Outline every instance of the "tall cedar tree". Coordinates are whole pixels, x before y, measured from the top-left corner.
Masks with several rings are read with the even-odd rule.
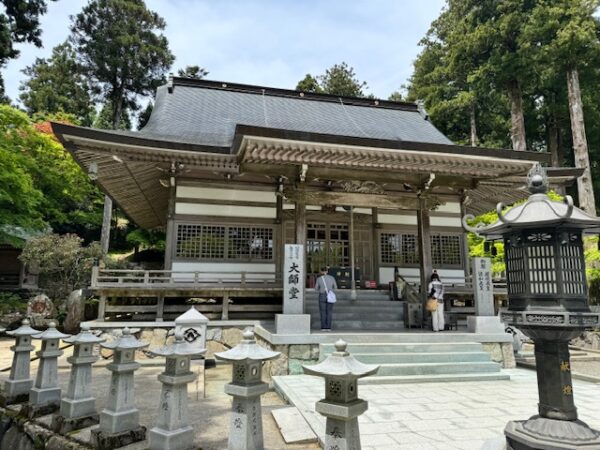
[[[367,83],[357,79],[354,69],[344,62],[327,69],[325,74],[315,77],[309,74],[306,75],[304,79],[298,82],[296,89],[306,92],[324,93],[341,96],[356,97],[365,97],[364,89],[367,87]]]
[[[196,80],[202,79],[210,73],[205,69],[196,65],[189,65],[182,69],[178,69],[178,76],[180,77],[194,79],[198,79]]]
[[[0,69],[11,59],[18,57],[20,52],[15,48],[15,44],[27,42],[32,43],[38,47],[42,47],[40,23],[40,16],[46,13],[48,0],[1,0],[0,2],[4,7],[4,12],[0,11]],[[4,96],[4,87],[2,78],[0,75],[0,96]]]
[[[71,40],[91,80],[95,81],[100,88],[100,94],[105,103],[112,106],[111,116],[112,128],[119,128],[123,110],[137,110],[139,105],[136,97],[153,93],[157,86],[164,82],[166,73],[174,58],[168,47],[167,39],[160,31],[165,29],[165,21],[156,13],[147,9],[143,0],[91,0],[80,13],[72,17]]]
[[[87,80],[83,74],[80,66],[77,61],[75,53],[70,43],[66,42],[55,47],[49,59],[37,58],[33,64],[22,71],[30,78],[21,84],[20,88],[21,92],[20,98],[27,111],[31,115],[38,113],[45,113],[56,114],[62,112],[75,116],[78,122],[85,126],[91,125],[94,112],[94,106],[89,91]]]

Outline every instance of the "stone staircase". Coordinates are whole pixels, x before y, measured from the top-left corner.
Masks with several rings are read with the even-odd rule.
[[[510,379],[508,375],[501,372],[501,365],[492,361],[489,354],[483,348],[482,344],[470,341],[469,333],[418,333],[376,334],[355,334],[335,333],[336,337],[342,338],[348,342],[348,351],[358,360],[364,363],[381,365],[377,375],[360,380],[364,384],[384,384],[459,381],[502,380]],[[333,343],[320,344],[320,360],[335,351]]]
[[[357,290],[357,299],[351,300],[351,290],[339,290],[336,292],[338,300],[333,309],[333,330],[376,330],[399,331],[404,329],[403,316],[403,302],[389,300],[389,295],[387,291],[371,290]],[[311,315],[311,329],[320,330],[320,320],[318,298],[315,292],[307,291],[305,301],[306,313]]]

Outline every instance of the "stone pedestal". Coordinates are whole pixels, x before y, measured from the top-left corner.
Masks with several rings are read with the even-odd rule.
[[[134,373],[139,367],[139,363],[135,362],[135,351],[149,344],[137,340],[126,327],[121,338],[113,342],[100,344],[102,347],[114,350],[113,362],[106,367],[112,372],[107,405],[100,413],[99,428],[92,431],[92,445],[100,449],[115,448],[145,439],[145,428],[139,425],[139,411],[135,406]]]
[[[154,426],[149,432],[149,450],[189,450],[194,448],[194,429],[189,425],[188,412],[188,406],[187,385],[196,379],[196,374],[190,370],[191,357],[200,355],[206,351],[205,349],[198,349],[196,344],[185,342],[182,331],[176,331],[174,344],[157,349],[150,350],[153,355],[166,357],[166,370],[157,377],[162,384],[161,394],[159,404],[159,414]]]
[[[99,418],[95,406],[95,399],[92,394],[92,365],[98,358],[93,355],[93,346],[104,341],[90,332],[89,325],[83,324],[79,334],[64,341],[74,345],[73,355],[67,359],[72,366],[67,392],[62,399],[59,414],[53,417],[52,427],[56,432],[64,434],[74,430],[98,424]]]
[[[14,354],[9,377],[4,384],[3,390],[0,396],[0,406],[6,406],[12,404],[26,402],[29,397],[29,392],[33,385],[33,380],[30,376],[30,354],[34,347],[31,343],[32,336],[40,333],[29,326],[29,322],[26,318],[17,330],[7,332],[8,335],[15,336],[16,340],[15,345],[10,347]]]
[[[312,366],[303,366],[304,372],[310,375],[325,377],[325,398],[316,403],[316,411],[326,417],[326,428],[324,442],[324,449],[347,450],[361,450],[358,416],[368,410],[368,403],[358,397],[358,379],[376,373],[380,366],[362,364],[346,351],[347,346],[346,342],[340,340],[335,343],[336,351],[319,364]]]
[[[499,317],[495,316],[467,316],[467,326],[468,332],[474,333],[497,334],[505,334],[505,328]]]
[[[252,330],[248,329],[243,333],[243,340],[235,347],[225,352],[215,353],[215,358],[233,362],[232,377],[232,382],[225,386],[225,392],[233,397],[230,424],[228,446],[228,450],[260,450],[264,449],[263,442],[262,411],[260,399],[261,395],[268,391],[268,384],[261,381],[262,361],[270,360],[276,358],[281,353],[270,351],[257,345]]]
[[[42,345],[41,350],[35,353],[39,358],[39,363],[35,382],[29,393],[29,401],[22,410],[22,414],[29,418],[33,418],[52,413],[58,410],[60,406],[61,396],[61,390],[58,384],[58,359],[63,353],[59,348],[59,341],[70,336],[57,331],[55,322],[50,322],[48,329],[41,333],[34,335],[33,338],[42,340]]]
[[[275,314],[275,333],[278,334],[294,335],[305,334],[310,334],[311,316],[308,314]]]

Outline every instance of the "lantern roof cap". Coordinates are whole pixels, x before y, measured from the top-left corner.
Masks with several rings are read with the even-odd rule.
[[[40,331],[32,328],[30,326],[30,322],[28,319],[24,319],[21,323],[23,324],[18,328],[12,331],[8,331],[5,333],[11,336],[32,336],[40,333]]]
[[[335,344],[336,351],[329,355],[325,360],[318,364],[314,365],[302,365],[303,369],[306,374],[320,376],[347,376],[359,378],[365,377],[373,374],[377,372],[380,366],[376,365],[364,364],[357,360],[347,352],[347,343],[340,339]]]
[[[112,342],[107,342],[101,343],[102,347],[115,350],[140,349],[148,346],[149,344],[145,342],[139,340],[133,335],[128,327],[125,327],[120,338]]]
[[[563,203],[553,200],[547,195],[548,181],[545,170],[538,163],[530,171],[527,178],[528,188],[531,194],[525,203],[516,206],[504,213],[505,205],[500,202],[497,207],[498,220],[490,225],[478,224],[474,227],[468,225],[467,221],[475,219],[472,215],[468,215],[463,218],[463,228],[489,239],[499,239],[506,234],[514,230],[533,228],[554,227],[560,225],[567,228],[584,230],[588,233],[600,234],[600,218],[591,215],[581,209],[574,206],[572,197],[566,195]]]
[[[56,328],[56,322],[50,321],[48,324],[48,328],[42,332],[38,332],[38,334],[33,335],[33,338],[38,339],[44,340],[61,339],[67,338],[71,336],[71,335],[59,332]]]
[[[99,337],[93,334],[90,330],[89,324],[82,324],[80,333],[69,338],[64,339],[64,342],[72,344],[93,344],[100,343],[105,341],[105,339]]]
[[[208,323],[209,319],[198,311],[193,305],[187,311],[176,318],[175,321],[176,325],[187,324]]]
[[[244,332],[242,341],[236,346],[224,352],[215,353],[216,358],[229,361],[239,361],[246,360],[261,361],[273,359],[280,355],[280,352],[274,352],[258,345],[255,339],[254,331],[250,328],[247,328]]]
[[[179,330],[175,332],[175,341],[171,344],[156,348],[150,349],[149,352],[154,355],[166,357],[173,356],[186,356],[201,355],[205,353],[207,349],[202,349],[185,341],[183,334],[184,333]]]

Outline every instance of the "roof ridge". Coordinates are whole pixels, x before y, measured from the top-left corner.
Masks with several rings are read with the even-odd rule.
[[[291,98],[334,103],[339,104],[341,99],[344,105],[353,106],[359,106],[377,108],[419,112],[418,104],[409,102],[398,102],[373,98],[342,96],[320,93],[307,92],[289,89],[271,87],[202,79],[195,79],[183,77],[177,77],[171,75],[167,84],[169,92],[172,93],[176,86],[212,89],[254,94]]]

